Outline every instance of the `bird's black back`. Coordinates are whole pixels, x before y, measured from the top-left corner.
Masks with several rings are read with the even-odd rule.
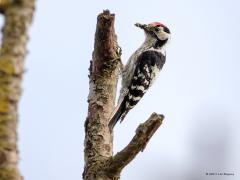
[[[153,81],[155,77],[153,77],[154,69],[155,66],[160,72],[165,62],[165,56],[161,53],[153,50],[150,50],[143,52],[139,57],[137,61],[138,64],[137,65],[133,77],[131,85],[129,87],[129,92],[127,96],[125,98],[127,103],[128,100],[131,107],[137,104],[138,102],[138,100],[134,101],[134,99],[130,97],[132,96],[137,97],[142,97],[147,89],[149,88]],[[139,86],[143,86],[144,87],[144,91],[138,89]],[[132,88],[132,87],[136,87],[137,88]]]
[[[151,85],[155,78],[154,71],[158,70],[159,71],[161,70],[165,62],[166,58],[162,53],[157,51],[152,50],[149,50],[145,51],[138,57],[136,66],[132,80],[128,88],[128,92],[124,98],[114,116],[111,120],[108,126],[112,129],[120,118],[122,121],[130,109],[132,109],[139,101]]]

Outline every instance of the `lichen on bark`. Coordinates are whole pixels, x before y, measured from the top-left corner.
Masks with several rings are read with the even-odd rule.
[[[88,100],[89,104],[88,111],[88,115],[87,119],[85,123],[85,129],[86,133],[85,138],[85,169],[83,175],[84,179],[94,179],[95,176],[106,179],[107,178],[104,173],[103,168],[107,159],[112,156],[112,137],[111,133],[108,128],[108,118],[113,109],[115,101],[117,80],[117,68],[119,60],[118,59],[118,54],[116,40],[116,36],[114,30],[114,21],[115,15],[110,13],[109,11],[105,11],[98,16],[97,29],[95,35],[95,42],[93,55],[91,64],[89,69],[90,71],[90,85],[89,89],[90,89]]]
[[[28,29],[31,23],[34,9],[35,0],[25,0],[9,1],[5,0],[4,3],[0,4],[0,10],[3,14],[5,19],[5,23],[2,29],[3,36],[2,37],[2,42],[0,50],[0,180],[21,180],[22,178],[17,166],[18,164],[17,133],[17,123],[18,115],[17,108],[21,93],[21,87],[22,77],[24,70],[24,59],[27,53],[26,46],[28,38]]]

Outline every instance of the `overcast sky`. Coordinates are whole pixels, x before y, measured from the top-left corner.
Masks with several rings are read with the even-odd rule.
[[[153,137],[144,152],[139,154],[130,165],[125,168],[122,174],[122,180],[202,180],[215,179],[234,180],[239,179],[240,168],[239,155],[240,150],[239,131],[240,110],[239,106],[240,96],[240,57],[239,53],[240,31],[239,19],[240,21],[239,0],[204,0],[198,1],[182,0],[114,1],[101,1],[97,0],[81,1],[74,0],[64,1],[50,0],[52,1],[37,1],[36,11],[33,25],[30,31],[29,53],[26,60],[26,67],[27,71],[24,76],[23,93],[19,109],[19,134],[20,164],[21,171],[26,180],[80,180],[84,164],[83,157],[84,123],[87,112],[88,78],[88,68],[91,57],[97,16],[104,9],[108,9],[117,15],[115,25],[118,41],[123,50],[123,61],[125,62],[135,49],[139,47],[144,39],[143,32],[134,26],[135,22],[146,23],[157,21],[162,22],[168,26],[172,34],[171,42],[167,49],[167,61],[158,79],[138,105],[131,111],[122,124],[117,124],[114,139],[114,152],[121,150],[131,139],[137,126],[148,118],[152,112],[162,113],[166,117],[162,125]],[[234,176],[207,176],[206,173],[234,173]]]

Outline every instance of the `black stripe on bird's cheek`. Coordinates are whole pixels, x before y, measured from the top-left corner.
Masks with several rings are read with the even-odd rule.
[[[165,32],[169,34],[170,34],[170,30],[166,27],[163,28],[164,32]]]

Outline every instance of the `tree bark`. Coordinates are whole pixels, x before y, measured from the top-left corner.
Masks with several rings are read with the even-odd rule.
[[[112,156],[112,135],[108,128],[108,119],[114,107],[115,98],[116,94],[117,78],[118,55],[117,50],[116,38],[114,30],[114,14],[110,14],[109,11],[105,11],[97,17],[97,30],[96,28],[94,50],[92,60],[90,67],[90,90],[88,100],[89,104],[88,111],[88,116],[85,123],[85,129],[86,133],[85,138],[85,169],[83,175],[84,179],[88,180],[97,179],[108,179],[104,171],[105,162]]]
[[[5,18],[5,23],[2,30],[3,35],[1,47],[0,52],[0,180],[21,180],[22,178],[19,171],[17,166],[18,164],[17,133],[16,130],[17,124],[17,106],[21,93],[21,87],[22,77],[24,70],[24,59],[27,53],[26,46],[28,38],[28,28],[31,23],[34,9],[35,0],[15,0],[17,1],[9,0],[5,0],[0,2],[0,10],[3,14]]]
[[[114,22],[115,16],[107,10],[98,15],[96,28],[94,49],[89,69],[90,73],[88,105],[88,115],[85,124],[85,165],[83,175],[83,180],[116,180],[120,178],[120,174],[123,168],[134,159],[134,158],[140,151],[144,149],[149,140],[161,124],[164,116],[153,113],[149,119],[138,127],[136,131],[136,134],[128,145],[120,152],[113,156],[113,133],[108,129],[109,118],[114,108],[119,69],[121,65],[120,55],[118,49],[117,41],[114,29]]]

